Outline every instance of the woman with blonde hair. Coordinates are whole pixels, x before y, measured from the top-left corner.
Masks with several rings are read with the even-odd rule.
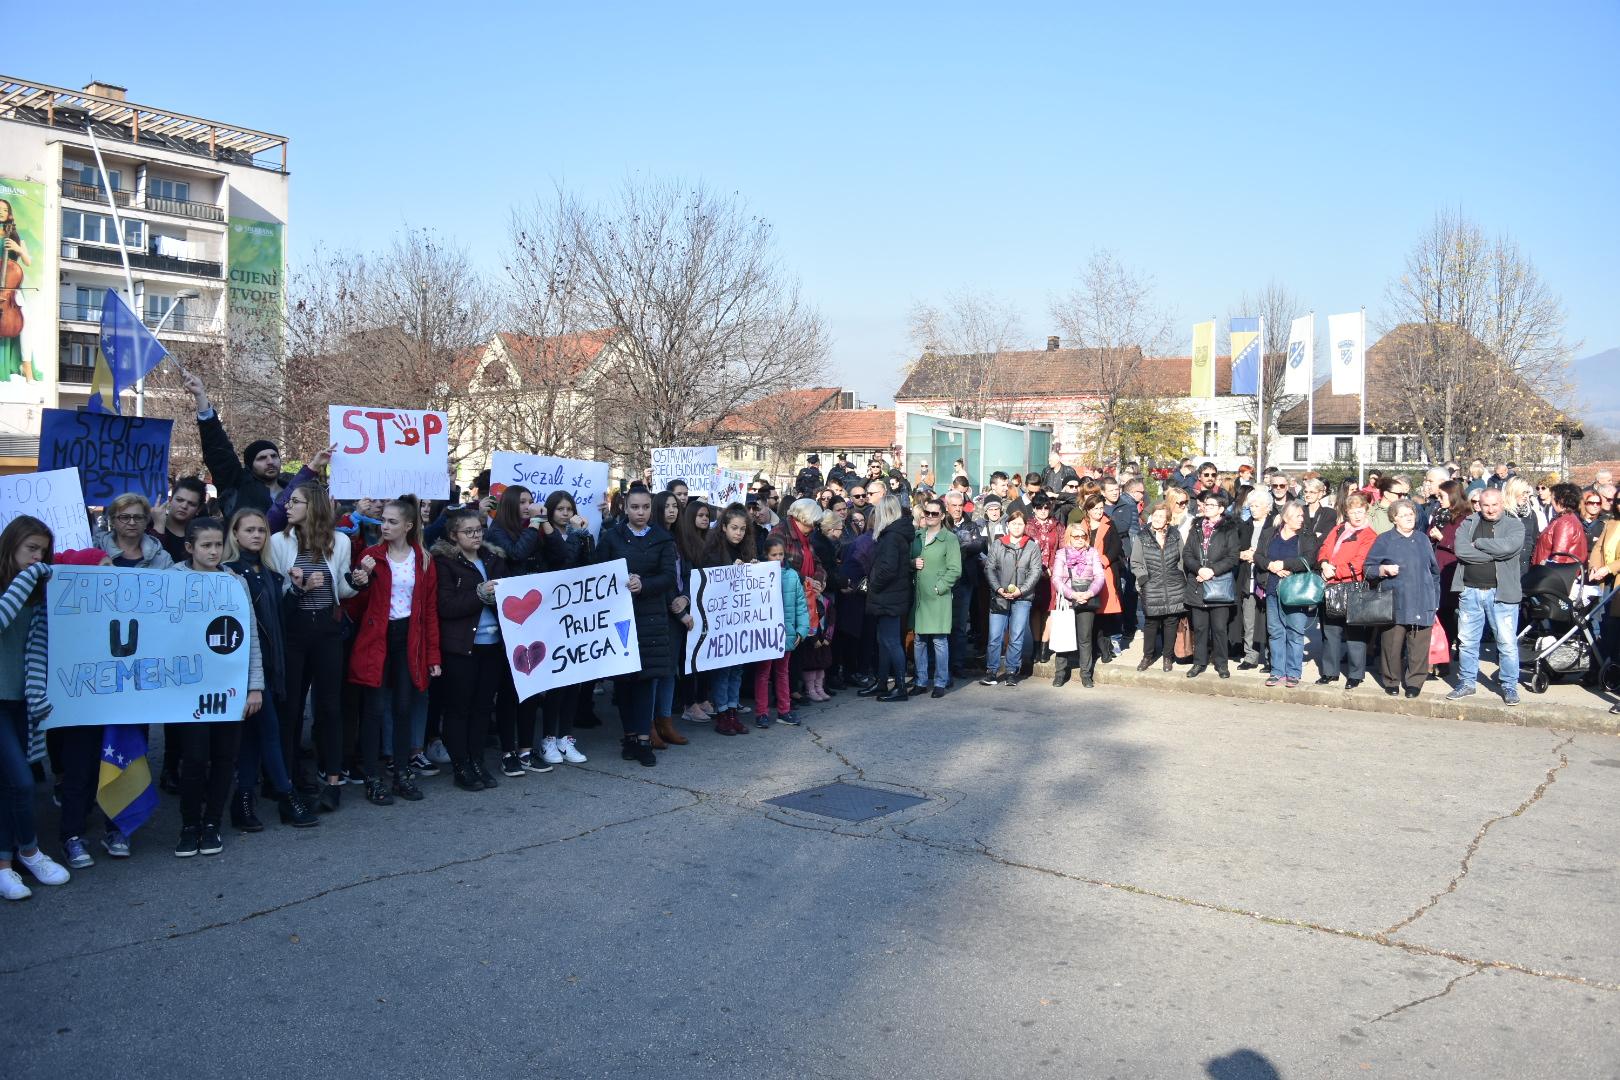
[[[1504,513],[1514,514],[1524,526],[1524,544],[1521,552],[1520,567],[1521,575],[1530,569],[1536,544],[1541,530],[1535,511],[1535,490],[1528,480],[1518,476],[1510,477],[1503,485]]]

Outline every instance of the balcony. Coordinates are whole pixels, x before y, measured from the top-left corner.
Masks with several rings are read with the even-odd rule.
[[[211,316],[187,314],[183,312],[168,318],[163,327],[164,333],[175,332],[194,334],[218,335],[224,331],[219,318]],[[85,305],[72,302],[63,302],[60,307],[60,320],[92,323],[99,325],[102,313],[101,306]],[[148,310],[142,312],[142,321],[146,326],[155,330],[164,317]]]
[[[143,208],[150,211],[200,220],[221,223],[225,220],[223,211],[218,205],[147,195],[142,204]]]
[[[130,267],[214,279],[223,278],[223,266],[219,262],[178,258],[141,252],[130,252],[129,257]],[[62,257],[113,266],[122,266],[122,260],[118,249],[85,244],[74,241],[63,241]]]
[[[104,207],[107,205],[107,193],[105,188],[98,185],[90,185],[64,179],[59,182],[63,197],[97,204]],[[112,193],[113,203],[122,208],[131,206],[131,198],[128,192],[115,189]]]
[[[88,386],[91,382],[94,370],[93,366],[86,366],[64,362],[59,362],[58,369],[58,382],[65,384],[72,384]]]

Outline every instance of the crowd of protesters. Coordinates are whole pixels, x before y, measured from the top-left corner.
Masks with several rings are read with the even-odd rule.
[[[50,714],[43,591],[53,563],[226,573],[242,580],[253,608],[248,692],[240,719],[162,724],[159,788],[179,798],[180,858],[223,851],[223,828],[261,832],[260,799],[272,801],[283,826],[311,829],[358,800],[378,807],[423,800],[425,778],[448,772],[454,788],[475,793],[586,760],[572,732],[596,724],[599,696],[617,710],[622,758],[650,767],[699,723],[726,737],[800,722],[800,710],[848,691],[886,704],[946,695],[962,679],[1011,688],[1051,659],[1055,685],[1094,686],[1094,672],[1142,636],[1141,668],[1187,664],[1187,678],[1264,668],[1269,686],[1297,687],[1310,653],[1324,683],[1354,689],[1372,674],[1388,693],[1417,696],[1435,664],[1455,663],[1456,697],[1474,693],[1483,628],[1512,643],[1521,577],[1538,563],[1588,560],[1595,581],[1620,574],[1612,477],[1582,490],[1552,475],[1533,485],[1508,468],[1430,469],[1415,496],[1408,478],[1391,474],[1330,488],[1319,476],[1221,471],[1187,460],[1166,476],[1073,467],[1055,445],[1046,471],[993,475],[977,490],[960,462],[946,483],[874,457],[860,470],[841,457],[824,477],[814,455],[786,492],[760,478],[742,502],[712,507],[677,480],[660,492],[632,482],[600,507],[604,524],[594,533],[568,493],[508,486],[495,495],[484,472],[463,499],[432,505],[410,497],[336,504],[322,481],[330,450],[289,474],[273,441],[256,439],[237,452],[199,379],[188,375],[209,478],[178,478],[163,506],[127,493],[101,509],[92,550],[62,552],[42,520],[19,516],[0,535],[0,896],[27,897],[20,869],[49,886],[96,862],[90,841],[101,757],[101,728],[48,729],[43,762],[30,753],[38,723]],[[641,657],[639,672],[518,700],[493,605],[497,578],[624,559]],[[691,626],[689,571],[759,560],[780,563],[787,650],[780,659],[684,676],[678,661]],[[1395,598],[1388,626],[1351,625],[1291,577],[1338,585],[1375,581]],[[34,814],[34,769],[48,770],[58,808],[58,863],[41,848]],[[127,859],[132,842],[110,818],[99,827],[101,854]],[[1499,692],[1516,702],[1517,649],[1502,647]],[[1438,655],[1431,644],[1437,623],[1456,650]]]

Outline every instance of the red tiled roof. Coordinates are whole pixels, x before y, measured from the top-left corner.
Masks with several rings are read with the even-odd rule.
[[[895,443],[896,410],[862,409],[830,409],[819,413],[814,419],[814,432],[807,444],[824,450],[862,450],[887,449]]]
[[[836,387],[818,387],[784,391],[768,395],[738,408],[734,413],[721,419],[715,430],[716,435],[732,436],[762,433],[780,429],[784,424],[802,424],[819,412],[837,404],[841,390]]]
[[[1000,351],[989,364],[991,398],[1022,399],[1051,395],[1082,395],[1099,392],[1105,351],[1094,349]],[[914,364],[895,396],[898,401],[948,400],[976,392],[976,387],[959,385],[963,379],[976,380],[978,365],[955,356],[924,354]],[[1186,396],[1191,389],[1191,357],[1144,357],[1138,347],[1115,353],[1135,368],[1144,396]],[[1217,357],[1217,394],[1230,394],[1230,357]]]
[[[549,378],[561,377],[570,379],[580,376],[597,357],[614,335],[614,330],[603,329],[544,338],[510,332],[500,332],[497,336],[505,347],[508,358],[519,370],[519,376],[544,375]]]

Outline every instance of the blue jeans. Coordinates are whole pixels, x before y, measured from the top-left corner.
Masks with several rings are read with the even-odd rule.
[[[283,757],[280,723],[275,696],[266,690],[259,712],[243,721],[243,731],[237,759],[236,784],[239,791],[250,791],[258,778],[261,765],[273,789],[280,794],[291,794],[292,785]]]
[[[1497,646],[1499,661],[1498,686],[1505,690],[1518,684],[1520,668],[1517,635],[1518,605],[1497,602],[1495,589],[1481,589],[1464,587],[1459,596],[1458,616],[1459,688],[1474,686],[1477,680],[1481,639],[1488,621]]]
[[[713,670],[708,673],[710,690],[710,702],[716,711],[739,708],[740,704],[740,690],[742,682],[744,665],[738,665]]]
[[[946,634],[915,634],[913,651],[917,686],[928,685],[928,655],[931,647],[934,660],[933,686],[943,688],[949,683],[951,676],[949,661],[950,636]]]
[[[655,681],[654,698],[654,718],[671,718],[676,684],[676,678],[673,674],[658,677]]]
[[[1265,597],[1271,674],[1275,678],[1301,678],[1303,670],[1305,637],[1310,621],[1310,608],[1283,605],[1276,593],[1272,592]]]
[[[1011,602],[1009,612],[1000,612],[992,609],[989,615],[989,639],[986,652],[986,672],[993,675],[1000,671],[1016,675],[1022,666],[1032,605],[1031,600],[1016,600]]]
[[[877,664],[876,677],[881,685],[892,678],[896,687],[903,688],[906,668],[903,641],[902,616],[878,616],[876,622]]]
[[[25,704],[21,701],[0,701],[0,861],[8,861],[17,850],[36,847],[37,838],[33,807],[34,801],[34,778],[27,759],[29,724]]]

